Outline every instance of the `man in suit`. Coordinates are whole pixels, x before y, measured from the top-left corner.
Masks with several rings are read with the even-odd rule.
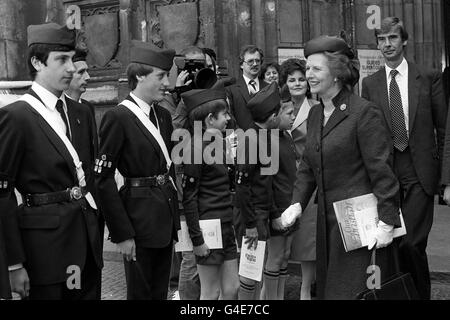
[[[82,94],[86,92],[89,81],[90,81],[89,68],[86,61],[87,55],[87,50],[80,49],[76,48],[73,60],[74,66],[76,70],[73,75],[72,81],[70,83],[69,87],[65,92],[66,96],[73,100],[78,102],[87,106],[91,112],[95,121],[95,109],[93,105],[86,100],[81,98]]]
[[[267,85],[264,81],[259,81],[258,77],[264,57],[263,55],[263,51],[254,45],[249,45],[242,48],[239,58],[240,62],[240,67],[242,70],[242,76],[238,78],[236,84],[227,87],[227,95],[229,99],[230,107],[231,112],[235,119],[239,128],[246,130],[253,126],[253,122],[251,114],[247,107],[247,103],[253,95],[255,95],[262,88]]]
[[[87,50],[76,48],[75,50],[75,54],[72,59],[75,69],[73,76],[68,89],[65,92],[66,97],[83,105],[88,108],[92,116],[92,120],[93,126],[91,127],[92,131],[91,135],[93,139],[92,142],[92,147],[94,151],[92,159],[93,163],[98,152],[98,142],[97,127],[95,117],[95,108],[91,103],[86,100],[81,98],[81,95],[86,92],[87,86],[91,77],[88,72],[89,68],[86,61],[87,55]],[[105,223],[103,215],[98,211],[101,244],[103,248],[104,229]],[[101,299],[101,274],[99,274],[98,281],[98,299]],[[94,184],[94,175],[91,175],[91,183]]]
[[[395,17],[390,17],[383,20],[380,28],[375,31],[378,47],[385,59],[386,65],[376,73],[364,79],[362,85],[362,96],[378,105],[382,110],[393,137],[393,147],[394,170],[401,186],[401,207],[405,222],[407,233],[401,240],[399,247],[400,260],[402,271],[411,273],[419,293],[421,299],[430,299],[430,279],[426,251],[428,236],[432,226],[434,196],[438,188],[440,173],[440,160],[442,156],[447,111],[440,72],[419,66],[405,59],[404,52],[408,39],[408,34],[400,20]]]
[[[118,106],[106,112],[101,122],[99,133],[100,137],[100,150],[95,169],[101,210],[105,218],[110,234],[112,242],[117,244],[119,251],[123,254],[127,287],[127,299],[143,299],[166,300],[167,296],[172,255],[173,240],[177,240],[177,232],[179,228],[178,203],[174,181],[175,176],[170,154],[172,148],[171,135],[173,130],[170,113],[158,104],[163,98],[169,84],[168,75],[173,63],[174,50],[160,50],[146,43],[134,40],[130,55],[130,63],[127,68],[128,83],[132,91]],[[116,168],[125,179],[124,185],[118,192],[114,177]]]
[[[75,44],[75,31],[52,23],[28,26],[28,64],[33,83],[30,91],[13,104],[0,109],[0,174],[7,183],[7,190],[0,195],[0,206],[11,287],[12,291],[31,299],[98,299],[97,281],[103,265],[97,208],[92,194],[93,154],[92,118],[87,108],[67,98],[63,93],[68,87],[75,70],[72,60]],[[22,194],[24,205],[17,207],[14,187]]]

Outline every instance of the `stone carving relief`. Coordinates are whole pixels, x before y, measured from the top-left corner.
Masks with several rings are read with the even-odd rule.
[[[116,58],[117,53],[119,49],[119,21],[118,17],[119,9],[119,1],[107,1],[98,3],[81,6],[83,39],[89,49],[88,58],[88,63],[92,69],[102,69],[119,68],[121,64]]]
[[[148,22],[148,29],[149,41],[161,48],[165,47],[170,47],[175,49],[186,46],[187,41],[191,46],[196,42],[199,35],[199,5],[198,1],[192,0],[148,0],[148,12],[147,16]]]

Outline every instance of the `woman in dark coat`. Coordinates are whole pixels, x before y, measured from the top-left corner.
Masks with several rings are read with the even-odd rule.
[[[283,214],[285,226],[293,222],[287,218],[302,214],[300,209],[306,207],[314,190],[318,187],[317,252],[317,286],[319,299],[354,299],[358,293],[367,289],[366,283],[369,276],[366,271],[370,263],[371,253],[367,247],[347,252],[344,247],[333,207],[334,202],[372,193],[376,196],[379,220],[374,238],[369,242],[376,242],[377,249],[377,264],[381,269],[381,280],[391,275],[391,247],[387,247],[392,241],[393,227],[400,225],[399,212],[399,186],[390,166],[390,150],[391,138],[386,128],[380,111],[376,106],[352,93],[351,89],[359,78],[359,73],[353,52],[343,40],[335,37],[319,37],[308,42],[304,50],[307,61],[306,76],[311,88],[311,93],[319,95],[321,103],[313,107],[308,118],[307,138],[304,156],[297,173],[292,204]]]

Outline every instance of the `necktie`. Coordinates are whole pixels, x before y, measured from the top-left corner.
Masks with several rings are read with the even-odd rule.
[[[63,101],[60,99],[59,98],[56,104],[56,109],[59,113],[61,117],[65,124],[66,128],[66,135],[71,142],[70,126],[69,128],[69,125],[68,120],[63,108]]]
[[[158,130],[159,130],[158,123],[156,116],[156,114],[153,106],[150,106],[150,108],[149,117],[151,121]]]
[[[250,89],[250,94],[256,94],[257,90],[256,88],[256,84],[255,79],[254,81],[253,79],[249,81],[249,85],[251,86]]]
[[[397,82],[394,78],[400,73],[396,70],[391,70],[391,80],[389,88],[391,117],[393,134],[394,136],[394,147],[400,151],[404,151],[408,145],[408,139],[405,121],[404,111],[403,110],[401,96],[399,88]]]

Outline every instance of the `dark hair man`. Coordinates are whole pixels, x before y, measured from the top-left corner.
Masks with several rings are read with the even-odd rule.
[[[92,144],[94,131],[91,114],[85,107],[65,97],[63,91],[69,88],[75,69],[72,61],[75,51],[75,32],[54,23],[28,26],[28,63],[33,82],[31,90],[16,102],[0,110],[0,174],[7,183],[7,188],[0,192],[0,211],[5,217],[2,221],[12,291],[31,299],[99,299],[98,281],[102,266],[102,251],[96,204],[93,197],[92,171],[94,150]],[[22,194],[24,205],[17,208],[14,187]]]
[[[177,231],[180,227],[177,195],[174,183],[174,171],[170,155],[172,147],[171,136],[173,130],[170,113],[157,104],[162,100],[169,85],[168,76],[173,63],[175,52],[171,50],[161,50],[143,42],[133,41],[130,56],[130,63],[127,69],[128,82],[132,91],[124,101],[104,114],[100,127],[100,150],[95,169],[101,209],[109,229],[112,242],[117,244],[119,250],[124,256],[125,271],[127,286],[127,299],[166,300],[171,266],[173,240],[177,240]],[[124,187],[118,192],[114,177],[116,167],[124,179]]]
[[[236,84],[227,87],[227,95],[229,99],[231,112],[236,120],[237,124],[241,129],[246,130],[254,124],[250,112],[246,106],[251,97],[257,93],[262,88],[268,84],[262,81],[260,82],[258,78],[263,60],[264,56],[262,50],[253,45],[243,47],[239,56],[240,66],[242,72],[242,76],[238,78]]]
[[[434,195],[438,189],[444,140],[447,111],[440,72],[417,65],[405,58],[405,50],[408,40],[408,34],[401,20],[395,17],[388,17],[383,20],[380,29],[374,30],[378,47],[385,59],[385,67],[362,81],[362,97],[373,102],[381,108],[393,138],[393,167],[400,184],[401,209],[404,216],[407,233],[401,240],[399,247],[400,262],[402,271],[411,273],[421,298],[430,300],[430,279],[426,251],[428,235],[432,227],[434,203]]]

